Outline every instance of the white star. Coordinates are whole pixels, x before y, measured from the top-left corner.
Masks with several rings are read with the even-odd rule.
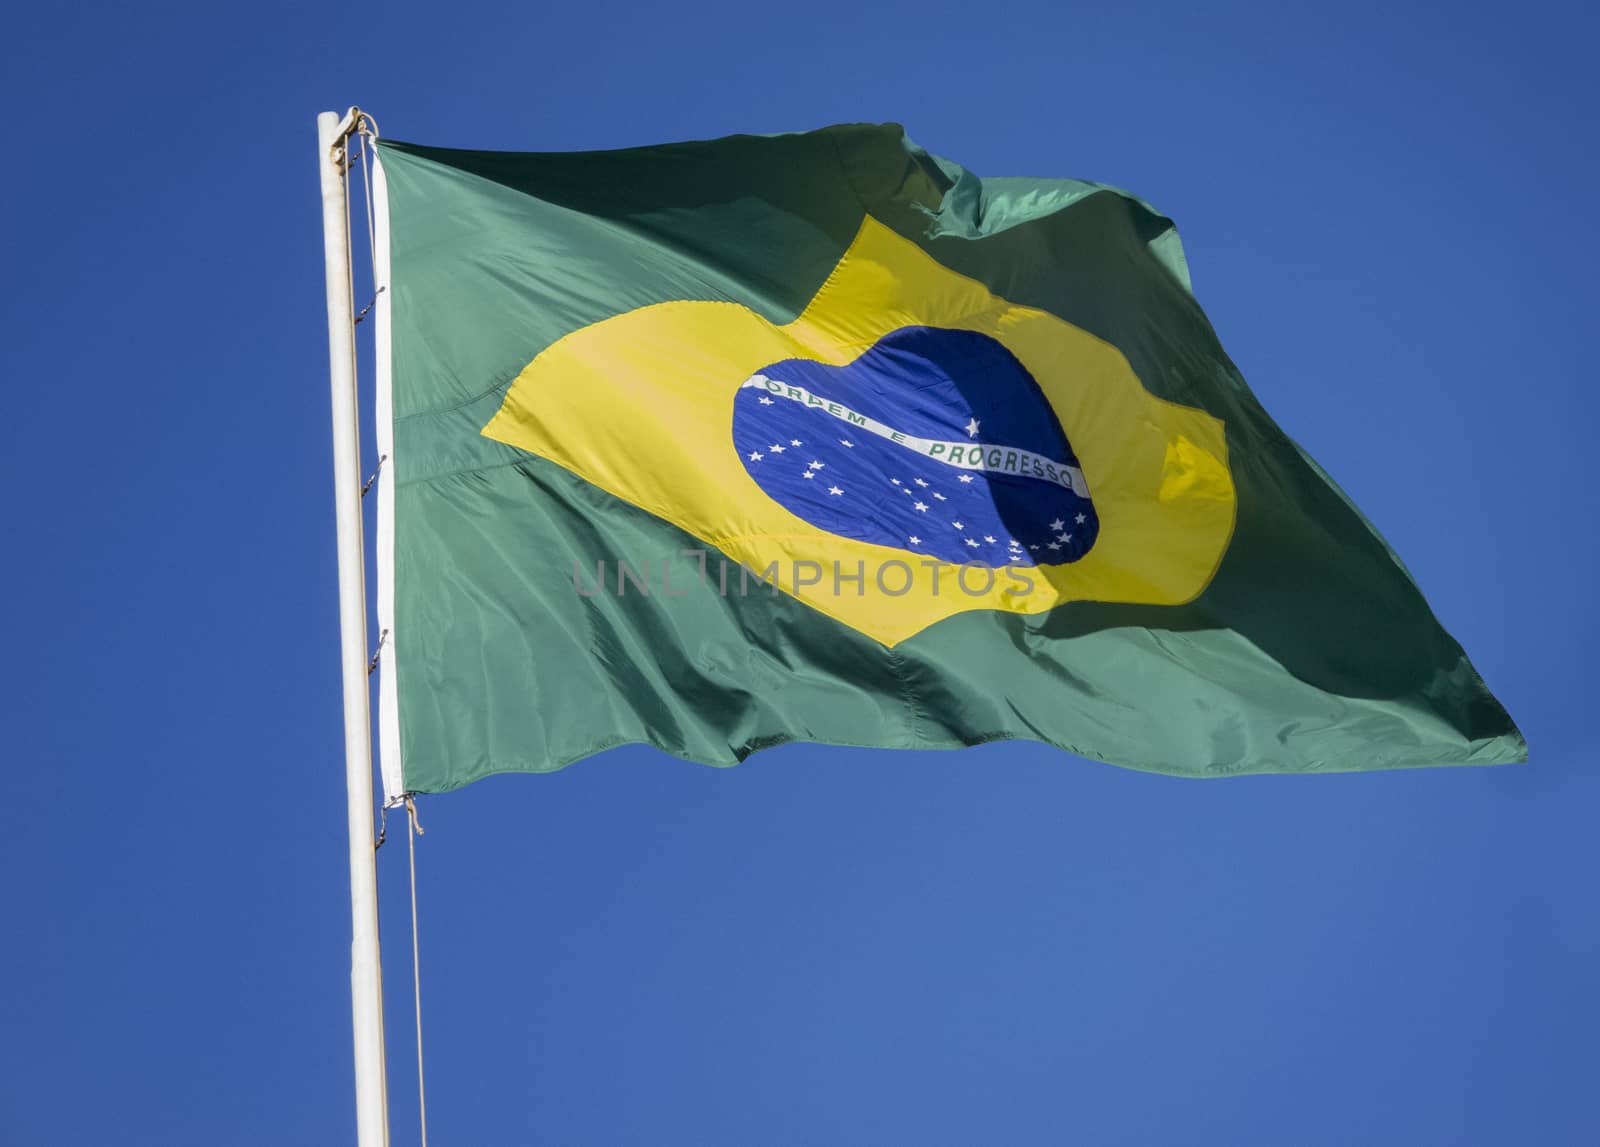
[[[966,538],[968,539],[964,539],[965,543],[968,547],[976,548],[979,545],[976,541],[970,538]]]
[[[890,478],[891,484],[898,486],[902,485],[901,481],[897,478]]]
[[[853,448],[853,443],[845,439],[841,439],[840,443],[847,448]]]
[[[779,454],[783,453],[786,448],[779,444],[774,444],[769,447],[769,449],[772,453]]]
[[[754,461],[759,461],[764,457],[759,451],[752,451],[748,456],[749,460]]]
[[[997,540],[991,535],[984,535],[984,541],[987,543],[992,544]]]
[[[934,492],[932,496],[936,499],[942,501],[947,499],[942,493]]]
[[[808,470],[802,472],[802,477],[809,480],[815,478],[815,472]]]
[[[902,487],[902,492],[908,496],[913,496],[913,492],[907,487]]]
[[[1075,519],[1075,523],[1080,525],[1086,523],[1086,516],[1080,512]]]
[[[829,495],[833,495],[837,496],[843,494],[843,490],[835,485],[836,486],[830,486],[828,490]]]
[[[970,483],[974,480],[972,475],[968,474],[963,474],[958,476],[958,481],[964,484]]]
[[[770,397],[762,396],[758,400],[761,405],[773,405],[773,401]]]
[[[1063,534],[1057,539],[1063,543],[1063,544],[1072,542],[1072,534]]]
[[[925,512],[928,508],[927,504],[919,500],[914,503],[914,509],[920,512]]]
[[[1051,550],[1058,550],[1062,548],[1060,543],[1054,542],[1049,543],[1047,548]]]
[[[958,520],[951,523],[953,527],[959,530],[964,528],[964,523]]]
[[[1064,529],[1065,524],[1063,520],[1058,518],[1049,524],[1049,530],[1058,532]]]
[[[914,480],[916,484],[922,487],[926,487],[930,484],[925,480],[919,477]]]
[[[1036,551],[1040,548],[1038,544],[1030,544],[1028,547],[1029,550]]]
[[[825,467],[825,464],[820,461],[814,460],[808,464],[808,469],[819,470]]]
[[[980,424],[976,418],[972,418],[965,428],[970,437],[975,437],[978,432]]]
[[[913,535],[908,538],[908,542],[913,545],[920,545],[921,541],[920,537]]]
[[[797,447],[803,445],[802,441],[798,439],[790,439],[790,445]]]

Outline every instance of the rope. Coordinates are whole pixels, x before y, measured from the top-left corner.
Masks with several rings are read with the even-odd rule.
[[[375,135],[375,125],[370,133],[358,123],[358,137],[360,141],[360,157],[364,195],[369,235],[369,252],[375,254],[376,248],[374,219],[371,181],[368,168],[368,142],[369,134]],[[363,113],[362,120],[367,119]],[[375,272],[375,266],[371,269]]]
[[[350,152],[350,138],[347,134],[339,143],[340,159],[340,177],[344,185],[346,214],[345,222],[346,228],[345,244],[348,274],[347,279],[350,313],[354,314],[355,306],[353,246],[351,242],[352,227],[349,200],[350,171],[352,164]],[[356,339],[350,339],[350,375],[353,380],[359,380],[359,358]]]
[[[408,842],[411,908],[413,973],[420,1123],[421,1129],[421,1147],[427,1147],[426,1105],[423,1066],[423,1047],[420,985],[419,936],[416,887],[415,838],[425,833],[419,822],[414,800],[408,794],[404,799],[409,821]]]

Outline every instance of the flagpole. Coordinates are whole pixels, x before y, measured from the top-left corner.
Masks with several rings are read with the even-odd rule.
[[[360,498],[361,483],[350,252],[344,156],[358,114],[353,108],[343,119],[332,111],[318,115],[319,158],[324,236],[332,421],[352,923],[351,975],[358,1147],[388,1147],[388,1132],[373,814],[372,756],[368,683],[368,636],[364,576],[364,539]]]

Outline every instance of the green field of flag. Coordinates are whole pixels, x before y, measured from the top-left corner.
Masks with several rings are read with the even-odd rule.
[[[389,793],[446,791],[492,773],[550,771],[612,746],[635,742],[717,766],[784,742],[941,749],[1022,737],[1128,767],[1193,777],[1525,761],[1524,741],[1380,535],[1255,400],[1197,303],[1174,224],[1147,204],[1114,188],[1066,179],[981,178],[923,150],[892,124],[593,153],[515,155],[381,142],[380,433],[384,453],[379,623],[389,632],[382,691],[383,764]]]

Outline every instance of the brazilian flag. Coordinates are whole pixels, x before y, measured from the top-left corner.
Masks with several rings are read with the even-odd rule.
[[[1224,352],[1192,293],[1174,224],[1124,191],[1074,180],[980,179],[886,125],[590,153],[517,155],[381,142],[377,187],[380,500],[379,611],[386,638],[380,721],[389,794],[446,791],[495,772],[548,772],[617,744],[641,743],[716,766],[786,741],[938,749],[1023,737],[1124,766],[1186,776],[1525,761],[1525,742],[1385,543],[1326,474],[1267,417]]]

